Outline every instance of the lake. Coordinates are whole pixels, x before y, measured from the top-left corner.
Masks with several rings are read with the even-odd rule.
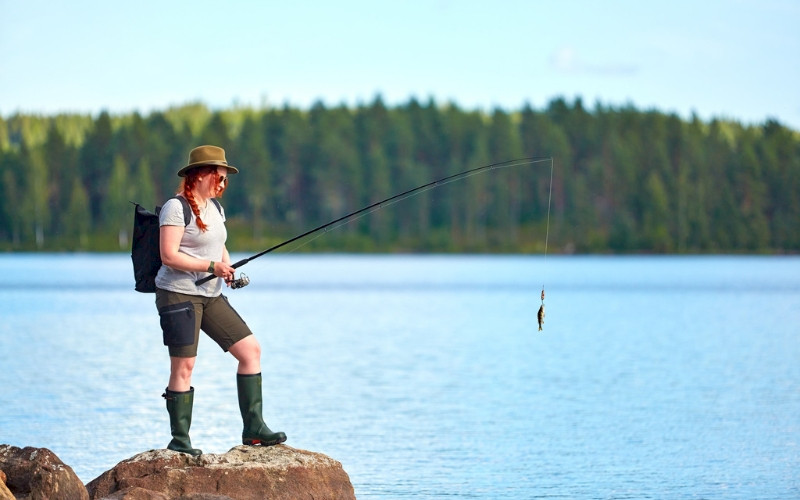
[[[249,287],[225,292],[262,343],[266,421],[289,436],[286,445],[324,453],[342,462],[359,498],[527,499],[540,498],[700,498],[783,499],[800,497],[800,256],[547,256],[335,255],[267,255],[241,268],[252,279]],[[0,255],[2,318],[0,325],[0,443],[50,448],[86,482],[132,455],[168,444],[169,426],[162,393],[170,371],[152,295],[134,293],[130,256],[118,254]],[[241,424],[236,398],[235,361],[203,336],[192,385],[196,388],[192,443],[206,453],[223,453],[240,442]],[[537,330],[536,315],[543,285],[547,314],[543,332]]]

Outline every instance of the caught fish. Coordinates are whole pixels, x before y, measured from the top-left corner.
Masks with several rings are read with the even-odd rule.
[[[545,312],[545,308],[544,304],[542,304],[539,309],[537,314],[538,324],[539,326],[538,331],[542,331],[543,330],[542,325],[544,324]]]

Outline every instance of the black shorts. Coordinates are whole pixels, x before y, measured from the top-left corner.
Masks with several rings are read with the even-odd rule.
[[[190,295],[158,289],[156,289],[156,305],[159,313],[164,343],[169,349],[169,355],[175,357],[196,357],[200,333],[201,329],[223,349],[226,353],[233,344],[252,334],[252,332],[241,317],[232,307],[225,296],[209,297]]]

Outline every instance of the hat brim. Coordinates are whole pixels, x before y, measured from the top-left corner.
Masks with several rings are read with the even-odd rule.
[[[185,177],[187,172],[192,169],[204,166],[221,166],[227,168],[230,175],[235,174],[239,172],[237,168],[222,161],[213,160],[209,161],[206,161],[195,163],[190,164],[180,169],[176,174],[181,177]]]

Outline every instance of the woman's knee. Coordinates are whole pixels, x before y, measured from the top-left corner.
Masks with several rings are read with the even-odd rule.
[[[176,357],[172,357],[171,360],[171,371],[173,375],[179,376],[183,378],[187,378],[191,376],[195,364],[196,358],[194,357],[188,358]]]
[[[256,361],[260,360],[261,352],[261,347],[254,335],[250,335],[237,342],[230,348],[229,352],[238,360],[242,362],[252,361]]]

